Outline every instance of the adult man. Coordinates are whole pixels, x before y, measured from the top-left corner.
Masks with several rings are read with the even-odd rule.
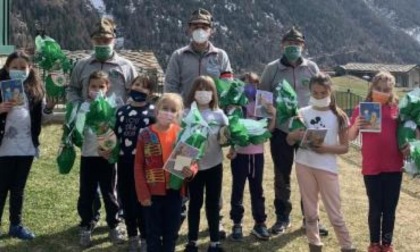
[[[310,78],[319,72],[319,68],[314,62],[302,57],[302,51],[305,45],[305,39],[301,32],[293,27],[283,36],[281,45],[283,52],[282,57],[268,64],[265,68],[262,74],[260,88],[274,93],[276,87],[284,80],[288,81],[297,93],[299,107],[304,107],[308,105],[310,95],[309,84]],[[291,190],[290,183],[290,178],[294,157],[294,147],[287,144],[286,139],[288,131],[288,123],[281,125],[277,125],[270,142],[271,151],[275,172],[275,198],[274,202],[277,220],[271,229],[273,234],[278,234],[282,233],[291,225],[290,214],[292,209],[292,205],[290,199]],[[321,234],[325,235],[329,232],[322,227]]]
[[[192,39],[190,44],[184,47],[177,49],[172,55],[169,61],[166,73],[164,88],[164,92],[173,92],[181,94],[185,102],[192,88],[194,79],[201,75],[207,75],[218,79],[222,73],[232,72],[230,62],[227,53],[223,50],[214,46],[209,40],[211,36],[214,32],[213,27],[213,18],[210,12],[201,8],[193,12],[188,22],[188,34]],[[224,238],[226,234],[221,224],[219,228],[220,237]]]
[[[110,87],[107,95],[115,95],[118,106],[123,105],[127,98],[128,91],[131,85],[132,80],[138,75],[133,65],[130,61],[119,56],[114,50],[115,40],[116,36],[115,31],[115,24],[111,19],[103,18],[95,25],[95,29],[91,35],[92,42],[94,47],[94,54],[78,61],[73,69],[67,95],[68,102],[80,103],[88,99],[88,94],[89,76],[96,71],[101,70],[107,73],[110,81]],[[92,190],[92,188],[83,185],[92,183],[82,183],[82,180],[90,180],[89,171],[86,169],[81,169],[81,176],[80,196],[78,202],[78,210],[80,215],[90,215],[93,213],[84,213],[82,206],[90,202],[85,195],[89,195],[88,191]],[[119,205],[116,196],[116,167],[113,167],[113,177],[108,191],[102,191],[103,197],[113,206],[112,209],[118,209]],[[91,226],[92,230],[96,225],[99,217],[100,200],[98,194],[93,207],[97,215],[93,217]],[[90,244],[91,230],[82,230],[80,241],[81,244]],[[115,228],[110,233],[110,237],[114,242],[118,242],[122,241],[123,236],[119,229]],[[120,222],[113,219],[112,222]],[[96,186],[93,190],[97,190]]]
[[[67,94],[67,98],[68,102],[83,101],[87,98],[88,79],[91,73],[98,70],[104,71],[108,73],[111,84],[109,94],[114,94],[121,103],[125,102],[133,79],[138,75],[132,63],[128,60],[118,55],[114,50],[116,38],[114,22],[110,19],[106,18],[102,18],[96,25],[93,33],[91,34],[92,42],[94,46],[94,54],[88,57],[79,60],[75,66],[72,73],[70,83]]]
[[[167,92],[175,92],[181,94],[185,101],[191,89],[194,79],[201,75],[208,75],[217,79],[222,72],[232,72],[231,66],[228,56],[224,50],[216,47],[209,41],[210,37],[214,32],[213,27],[213,18],[210,12],[200,8],[192,13],[188,23],[188,33],[192,40],[190,44],[175,51],[172,55],[168,64],[165,80],[164,91]]]

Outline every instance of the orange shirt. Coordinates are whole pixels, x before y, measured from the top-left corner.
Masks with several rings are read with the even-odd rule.
[[[152,129],[158,136],[162,151],[162,155],[163,163],[166,163],[176,143],[177,135],[180,129],[178,125],[174,124],[171,124],[168,130],[164,131],[159,131],[156,126],[156,124],[152,125]]]

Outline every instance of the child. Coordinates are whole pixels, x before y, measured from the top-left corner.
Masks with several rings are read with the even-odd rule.
[[[138,199],[142,206],[147,207],[148,215],[147,251],[175,251],[176,239],[181,219],[181,215],[182,196],[185,195],[185,185],[179,190],[170,189],[169,184],[170,178],[170,174],[162,168],[173,150],[180,128],[177,123],[183,110],[183,100],[178,94],[172,93],[166,93],[158,100],[156,107],[156,123],[141,130],[137,143],[134,169],[136,190]],[[182,173],[187,178],[191,178],[197,169],[196,165],[189,167],[184,167]]]
[[[78,203],[78,212],[81,218],[80,246],[87,247],[92,244],[91,235],[93,225],[94,213],[92,205],[97,194],[97,188],[99,183],[100,190],[103,197],[107,216],[106,219],[109,229],[109,237],[112,243],[117,244],[122,243],[124,238],[118,227],[119,221],[117,215],[119,208],[118,202],[116,196],[116,184],[117,172],[115,164],[109,164],[108,159],[110,152],[106,152],[99,149],[97,135],[89,128],[85,127],[84,132],[84,140],[81,152],[80,177],[80,189]],[[95,71],[89,76],[88,83],[88,100],[81,104],[81,109],[88,109],[92,101],[100,95],[106,95],[109,89],[110,81],[109,83],[108,74],[102,71]]]
[[[39,140],[39,135],[41,131],[41,122],[44,117],[51,114],[54,106],[54,102],[50,101],[46,104],[43,100],[45,93],[40,80],[35,73],[28,55],[21,51],[17,51],[9,55],[2,69],[0,69],[0,81],[11,79],[22,79],[25,92],[23,99],[23,106],[18,106],[13,102],[2,102],[1,90],[0,93],[0,221],[3,212],[7,195],[10,191],[10,222],[9,235],[24,240],[30,240],[35,237],[34,233],[22,225],[22,212],[24,191],[29,172],[35,155],[38,156]]]
[[[403,153],[407,155],[410,146],[406,145],[402,150],[398,149],[397,139],[398,111],[398,101],[394,93],[395,79],[389,72],[379,72],[373,79],[366,98],[366,102],[377,102],[381,103],[382,117],[382,131],[378,133],[362,132],[362,172],[369,202],[369,209],[368,220],[370,235],[370,245],[368,249],[369,252],[389,252],[393,251],[392,242],[396,208],[398,203],[402,179]],[[363,129],[368,123],[360,113],[358,106],[352,114],[351,125],[349,132],[349,137],[352,141],[359,135],[359,129]],[[386,146],[386,148],[379,148],[382,146]]]
[[[200,211],[203,204],[204,189],[206,193],[206,213],[209,229],[211,243],[207,251],[223,251],[220,245],[219,223],[220,219],[219,214],[219,202],[221,194],[223,173],[222,164],[223,156],[221,147],[218,141],[218,135],[221,127],[228,124],[227,118],[221,109],[218,108],[218,101],[216,88],[213,79],[207,76],[198,76],[195,80],[187,101],[189,107],[195,100],[202,116],[210,126],[210,132],[208,139],[206,151],[203,157],[199,161],[199,170],[194,179],[189,184],[189,188],[190,198],[188,214],[188,236],[189,242],[186,246],[185,251],[191,252],[198,251],[197,245],[200,217]]]
[[[154,84],[147,76],[138,76],[133,80],[130,93],[131,103],[122,107],[117,111],[116,134],[121,147],[120,156],[118,163],[118,190],[124,213],[124,218],[129,239],[129,245],[130,251],[137,251],[139,248],[139,242],[138,231],[140,231],[141,239],[141,246],[143,251],[146,251],[146,228],[145,217],[143,213],[144,210],[138,202],[136,193],[134,175],[134,161],[139,130],[155,123],[154,106],[148,102],[148,98],[153,94]]]
[[[341,251],[356,251],[352,246],[352,242],[341,212],[337,160],[337,155],[347,153],[349,143],[347,133],[348,119],[344,112],[336,105],[334,96],[332,92],[332,84],[331,79],[328,75],[322,74],[318,74],[311,78],[309,85],[311,96],[309,102],[310,105],[299,110],[300,115],[308,128],[327,128],[328,130],[325,138],[322,144],[318,145],[311,145],[310,149],[298,148],[295,160],[296,164],[296,174],[302,198],[306,223],[306,232],[309,243],[310,251],[322,251],[322,246],[318,226],[318,196],[320,193],[330,221],[333,226],[341,247]],[[304,132],[301,130],[297,130],[288,134],[287,141],[290,145],[294,145],[298,141],[302,140]]]
[[[263,179],[264,159],[264,144],[254,145],[251,144],[245,147],[240,147],[235,150],[232,147],[228,156],[231,160],[232,182],[231,209],[230,216],[234,223],[231,236],[232,240],[239,241],[243,240],[242,225],[242,220],[244,211],[243,202],[244,186],[248,178],[251,197],[252,213],[255,223],[254,227],[251,233],[261,240],[268,240],[270,236],[265,223],[266,217],[262,184]],[[250,102],[245,109],[247,118],[253,118],[256,96],[256,92],[260,78],[254,73],[246,73],[242,80],[246,83],[245,90],[245,94]],[[269,131],[275,128],[275,118],[276,110],[271,104],[267,109],[272,117],[269,124]]]

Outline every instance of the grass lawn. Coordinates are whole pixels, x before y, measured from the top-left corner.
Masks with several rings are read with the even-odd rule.
[[[365,80],[354,76],[348,75],[344,76],[341,76],[332,78],[334,86],[337,91],[347,92],[349,90],[353,93],[359,95],[364,99],[366,96],[368,89],[368,82]],[[397,87],[396,90],[397,95],[401,98],[405,94],[409,91],[405,88],[401,88]]]
[[[37,234],[37,238],[30,242],[22,242],[16,239],[12,239],[3,234],[0,238],[0,252],[18,252],[29,251],[33,252],[56,251],[82,251],[78,245],[78,227],[79,219],[76,209],[76,205],[78,194],[78,177],[79,163],[77,162],[72,172],[68,175],[59,175],[55,164],[55,160],[61,129],[57,126],[48,126],[43,129],[42,138],[42,157],[34,163],[27,186],[24,208],[24,223]],[[360,156],[358,151],[354,150],[339,159],[342,202],[343,211],[345,219],[356,246],[362,251],[366,251],[369,239],[367,225],[367,201],[362,177],[359,170]],[[249,194],[246,189],[245,198],[246,210],[244,224],[245,241],[241,243],[235,243],[228,240],[223,243],[227,251],[243,252],[248,251],[307,251],[306,237],[301,229],[301,216],[299,204],[300,198],[294,173],[292,177],[293,226],[284,234],[273,238],[267,242],[260,242],[248,235],[253,225],[250,211]],[[419,206],[420,190],[419,181],[405,178],[397,215],[395,235],[395,245],[396,251],[420,251],[420,227],[419,223],[420,215]],[[266,154],[265,187],[266,206],[268,217],[267,223],[269,227],[275,222],[273,202],[274,195],[273,186],[273,167],[270,156]],[[94,246],[85,251],[127,251],[126,245],[112,246],[109,242],[103,213],[100,227],[94,231]],[[231,176],[228,162],[225,161],[224,185],[223,192],[224,207],[223,211],[225,227],[230,231],[232,225],[229,218],[231,183]],[[321,219],[330,230],[330,236],[323,239],[325,246],[325,251],[339,251],[336,238],[322,206],[320,210]],[[208,244],[207,222],[203,211],[200,229],[200,250],[205,251]],[[176,251],[181,251],[186,241],[187,226],[184,222]],[[7,232],[8,226],[8,206],[3,217],[2,233]]]

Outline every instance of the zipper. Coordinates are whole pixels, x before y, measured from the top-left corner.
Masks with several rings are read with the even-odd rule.
[[[296,78],[295,73],[295,69],[293,66],[293,83],[294,89],[296,92]]]
[[[199,57],[199,70],[198,68],[199,72],[199,76],[201,76],[201,63],[203,58],[201,54]]]

